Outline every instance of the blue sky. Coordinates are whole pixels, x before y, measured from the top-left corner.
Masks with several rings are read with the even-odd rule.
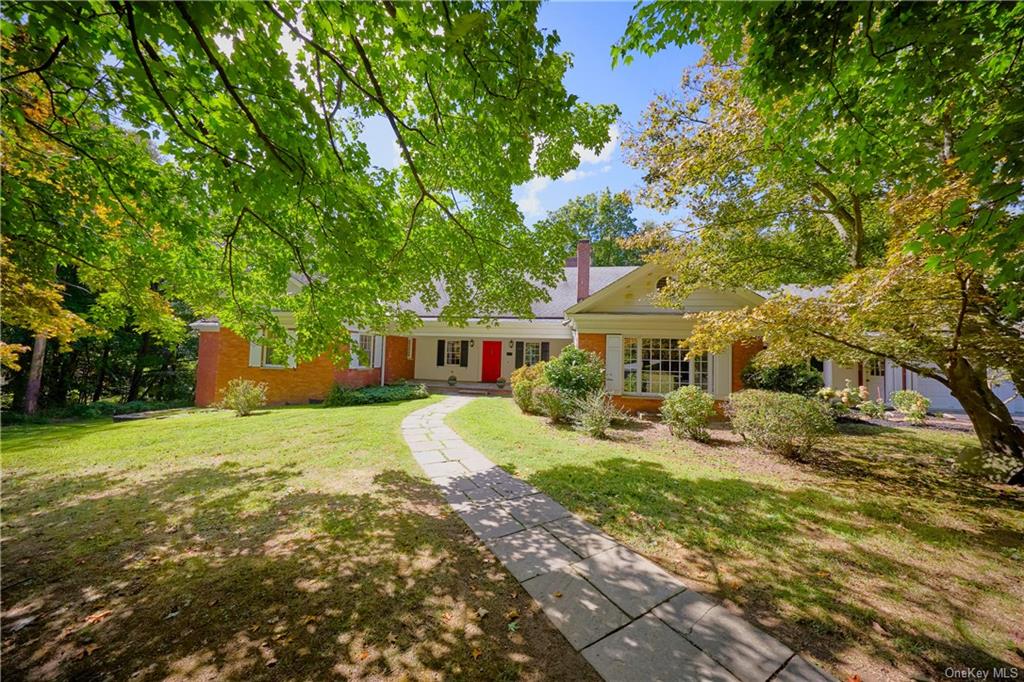
[[[540,178],[516,189],[515,197],[528,223],[534,222],[574,197],[609,188],[615,191],[636,189],[642,182],[641,174],[624,163],[621,154],[621,135],[638,120],[644,109],[656,93],[675,90],[683,67],[696,63],[702,53],[698,46],[665,49],[651,58],[638,54],[630,65],[611,66],[610,48],[622,34],[633,7],[633,2],[551,2],[541,6],[538,23],[542,29],[555,31],[561,39],[560,51],[573,53],[573,67],[564,79],[568,91],[591,103],[614,103],[620,108],[620,119],[613,129],[613,140],[599,154],[587,153],[576,171],[555,180]],[[382,118],[367,122],[364,136],[375,162],[392,167],[398,161],[390,129]],[[664,218],[650,209],[638,205],[633,212],[638,221]]]

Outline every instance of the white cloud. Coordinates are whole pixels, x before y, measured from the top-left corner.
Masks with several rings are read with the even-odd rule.
[[[593,172],[584,170],[574,169],[569,171],[559,178],[560,181],[569,182],[574,182],[594,174]]]
[[[551,184],[551,180],[546,177],[535,177],[523,186],[525,191],[516,201],[521,211],[528,217],[534,217],[542,215],[545,212],[538,194]]]
[[[590,151],[579,145],[574,146],[574,150],[580,157],[582,163],[591,164],[602,163],[610,161],[613,154],[618,145],[620,137],[620,130],[617,124],[613,123],[609,128],[609,142],[597,153]]]

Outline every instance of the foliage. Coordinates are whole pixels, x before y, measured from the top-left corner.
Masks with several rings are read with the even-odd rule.
[[[794,393],[810,397],[814,396],[823,385],[823,378],[821,372],[813,369],[805,363],[795,363],[780,365],[763,365],[755,361],[743,368],[741,375],[744,387],[774,391]]]
[[[135,401],[124,403],[119,403],[111,401],[101,401],[90,403],[76,404],[46,409],[30,416],[15,412],[3,411],[3,424],[38,423],[47,423],[59,421],[85,419],[93,419],[141,412],[165,410],[188,407],[192,405],[192,400],[177,400],[173,401]]]
[[[922,423],[926,420],[928,410],[930,406],[930,400],[919,392],[911,390],[900,390],[895,392],[890,396],[890,400],[894,408],[905,416],[909,422]]]
[[[579,147],[597,151],[607,142],[616,107],[588,105],[566,91],[562,82],[571,58],[558,50],[558,36],[538,29],[534,3],[452,4],[122,3],[81,3],[9,3],[4,7],[3,119],[4,149],[4,232],[18,248],[12,259],[42,287],[52,286],[52,263],[76,263],[89,270],[89,287],[114,297],[102,309],[148,330],[161,317],[160,298],[169,294],[251,338],[263,327],[283,337],[274,309],[295,311],[294,354],[302,361],[327,350],[344,356],[347,327],[407,327],[415,321],[402,304],[418,295],[426,305],[438,304],[437,280],[443,280],[448,295],[440,316],[450,322],[528,311],[532,301],[561,275],[564,235],[525,226],[511,190],[537,176],[558,177],[579,165]],[[380,167],[365,144],[365,125],[381,120],[388,126],[401,155],[394,167]],[[282,49],[281,40],[294,42],[295,50]]]
[[[640,229],[632,215],[633,203],[627,192],[612,193],[608,188],[599,193],[592,193],[571,199],[561,207],[551,212],[542,222],[550,229],[560,229],[572,234],[574,240],[589,239],[592,246],[592,263],[596,266],[619,266],[640,264],[643,254],[641,250],[624,247],[623,241],[639,233]]]
[[[558,389],[546,382],[539,382],[533,386],[532,403],[553,423],[567,423],[572,419],[576,407],[575,403],[577,399],[568,396]]]
[[[879,419],[884,418],[886,409],[883,401],[867,400],[858,405],[858,409],[866,416],[873,419]]]
[[[323,403],[324,407],[334,407],[375,404],[427,398],[429,395],[424,385],[404,383],[384,386],[369,386],[356,389],[352,389],[336,384],[332,387]]]
[[[221,399],[217,406],[221,409],[227,409],[234,410],[239,417],[249,416],[257,408],[266,405],[266,398],[267,384],[262,382],[256,382],[246,379],[236,378],[229,381],[228,385],[222,392]]]
[[[533,401],[533,392],[538,383],[544,381],[544,368],[547,363],[542,361],[531,365],[525,365],[513,371],[510,377],[513,398],[517,405],[523,412],[533,414],[540,412],[540,407]]]
[[[759,448],[791,457],[807,456],[815,445],[835,433],[835,424],[827,406],[820,401],[795,394],[749,389],[732,394],[729,401],[729,411],[733,429]]]
[[[603,389],[605,382],[605,374],[603,362],[597,354],[568,345],[554,358],[547,362],[544,369],[544,376],[551,385],[570,400],[582,398],[594,392]]]
[[[671,43],[704,42],[716,62],[742,62],[742,89],[767,126],[765,141],[781,145],[800,140],[790,151],[807,161],[820,160],[831,175],[859,188],[873,187],[881,179],[898,194],[944,183],[951,168],[970,179],[979,200],[954,203],[945,214],[923,222],[915,238],[941,250],[932,266],[955,270],[960,260],[993,272],[993,284],[1006,308],[1015,309],[1024,301],[1024,218],[1017,209],[1024,198],[1024,60],[1018,59],[1024,35],[1024,7],[1013,3],[964,2],[952,4],[898,2],[885,4],[649,3],[639,8],[614,54],[617,60],[636,50],[650,53]]]
[[[714,397],[697,386],[683,386],[665,395],[661,408],[662,421],[669,426],[672,433],[679,437],[685,436],[699,442],[709,442],[711,437],[707,427],[716,413]]]
[[[572,415],[571,420],[577,429],[595,438],[604,438],[608,429],[616,422],[623,419],[624,415],[613,403],[610,398],[604,391],[600,390],[591,393],[579,399],[575,400],[572,406]]]

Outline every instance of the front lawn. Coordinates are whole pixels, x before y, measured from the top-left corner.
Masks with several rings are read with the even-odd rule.
[[[347,678],[594,679],[590,669],[439,497],[417,467],[399,434],[402,417],[429,403],[419,402],[340,408],[306,407],[274,409],[241,419],[227,412],[203,411],[161,419],[115,424],[108,420],[3,428],[3,593],[3,677],[14,679],[306,679]]]
[[[521,413],[510,399],[477,399],[448,418],[452,428],[496,462],[519,475],[620,540],[682,576],[694,588],[734,602],[763,627],[844,679],[857,673],[863,680],[941,678],[946,667],[1024,666],[1024,492],[978,482],[961,475],[952,463],[955,452],[972,440],[962,435],[898,428],[850,426],[809,464],[798,464],[748,449],[723,427],[712,432],[716,441],[709,446],[673,439],[665,427],[648,423],[612,432],[610,441],[599,441]]]

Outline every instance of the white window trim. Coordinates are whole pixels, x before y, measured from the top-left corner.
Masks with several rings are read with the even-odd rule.
[[[672,337],[638,336],[628,336],[623,334],[621,343],[620,360],[623,390],[620,395],[639,397],[662,397],[666,394],[653,392],[625,391],[625,352],[627,339],[635,339],[637,343],[638,363],[641,362],[640,355],[643,339],[668,339]],[[700,387],[707,393],[714,394],[715,384],[713,354],[707,352],[707,379],[706,386]],[[689,358],[688,362],[688,385],[694,385],[693,380],[695,375],[694,358]]]
[[[530,366],[542,362],[542,343],[539,341],[523,341],[523,366]],[[534,362],[527,362],[527,348],[531,346],[536,346],[536,358]]]
[[[379,347],[377,336],[369,333],[358,332],[350,334],[353,340],[353,346],[357,348],[362,348],[362,340],[366,338],[370,338],[370,347],[366,352],[368,358],[365,365],[356,350],[351,351],[350,369],[372,369],[376,367],[376,353]]]
[[[462,367],[462,343],[463,339],[445,339],[445,367]],[[451,361],[451,350],[453,347],[456,351],[456,358],[454,362]]]
[[[250,367],[272,370],[282,370],[295,368],[297,363],[294,355],[289,355],[285,364],[273,364],[268,361],[268,352],[272,347],[253,341],[250,344]],[[290,337],[294,337],[295,332],[292,328],[285,331]],[[252,364],[254,352],[258,355],[258,364]],[[258,338],[263,339],[265,334],[261,332]]]

